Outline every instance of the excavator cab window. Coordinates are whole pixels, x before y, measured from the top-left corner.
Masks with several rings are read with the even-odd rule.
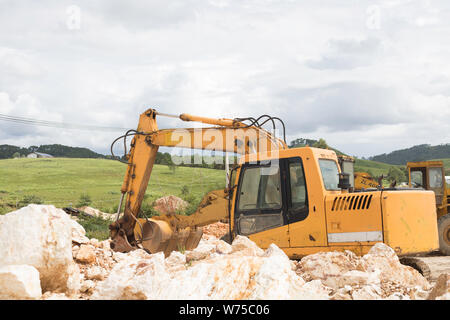
[[[238,187],[237,200],[237,209],[235,213],[236,225],[238,229],[238,234],[247,235],[284,225],[281,178],[279,165],[243,165],[241,173],[240,182]]]
[[[289,164],[290,185],[291,195],[291,201],[293,209],[303,209],[306,205],[306,188],[302,165],[300,162],[294,162]]]
[[[286,160],[288,171],[288,182],[289,186],[288,191],[288,215],[289,223],[292,223],[303,220],[308,216],[308,202],[306,182],[302,163],[301,158],[291,158]]]
[[[335,161],[327,159],[319,159],[319,164],[321,172],[324,185],[327,190],[341,190],[338,186],[339,182],[339,173],[337,165]]]
[[[240,192],[239,210],[252,210],[277,209],[281,208],[281,204],[280,171],[278,165],[271,168],[259,167],[250,167],[245,169],[243,176],[242,185]]]

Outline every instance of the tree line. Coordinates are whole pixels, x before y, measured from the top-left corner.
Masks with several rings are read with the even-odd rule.
[[[48,154],[56,157],[79,158],[106,158],[106,156],[95,152],[86,148],[74,147],[66,146],[58,144],[53,144],[51,145],[45,145],[25,147],[19,147],[11,145],[0,145],[0,159],[17,158],[25,157],[31,153],[38,152]]]
[[[441,159],[450,158],[450,144],[444,144],[433,146],[429,144],[424,144],[405,149],[398,150],[387,154],[386,153],[379,155],[374,156],[369,158],[369,160],[387,163],[391,164],[404,165],[409,161],[425,161],[435,159]]]

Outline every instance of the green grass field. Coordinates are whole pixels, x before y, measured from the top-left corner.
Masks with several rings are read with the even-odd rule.
[[[371,172],[375,176],[387,175],[388,172],[391,167],[398,167],[400,168],[405,166],[387,164],[385,163],[377,162],[369,160],[356,159],[355,164],[355,172]]]
[[[116,211],[121,195],[120,190],[125,173],[126,165],[117,161],[100,159],[78,159],[68,158],[34,159],[21,158],[0,160],[0,215],[9,212],[29,203],[36,203],[36,199],[43,204],[51,204],[61,208],[69,206],[76,207],[83,195],[88,195],[91,200],[89,205],[102,211],[112,213]],[[223,170],[219,170],[200,168],[177,167],[173,173],[167,165],[155,165],[142,207],[150,208],[153,201],[163,196],[170,195],[176,195],[190,202],[190,210],[195,209],[205,193],[211,190],[225,187],[225,174]],[[108,222],[100,218],[92,218],[82,217],[79,221],[85,228],[88,237],[103,240],[109,237]],[[355,165],[355,171],[371,172],[374,176],[386,175],[393,165],[366,160],[357,159]],[[450,169],[450,159],[444,159],[445,168]],[[182,190],[187,188],[189,194],[182,194]]]
[[[92,201],[90,205],[105,212],[113,212],[119,203],[121,193],[120,192],[126,168],[125,164],[112,160],[92,159],[55,158],[49,159],[12,159],[0,160],[0,213],[4,213],[15,209],[25,197],[35,196],[40,199],[43,204],[52,204],[57,207],[76,206],[82,194],[88,194]],[[199,168],[177,167],[174,173],[166,165],[155,165],[146,194],[145,202],[149,204],[161,196],[174,195],[182,197],[181,190],[183,186],[187,186],[191,198],[200,201],[203,195],[211,190],[225,187],[225,173],[221,170]]]

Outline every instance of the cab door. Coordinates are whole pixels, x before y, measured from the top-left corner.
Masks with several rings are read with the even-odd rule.
[[[327,246],[325,223],[324,204],[321,192],[317,192],[321,189],[320,182],[307,172],[306,168],[312,168],[314,159],[312,158],[293,157],[285,160],[286,174],[286,181],[287,215],[289,226],[290,248],[300,248],[322,246]]]
[[[267,248],[272,242],[281,248],[289,246],[289,233],[286,213],[286,203],[284,177],[279,160],[267,163],[244,164],[241,169],[237,190],[234,217],[235,221],[236,234],[247,236],[261,248]]]

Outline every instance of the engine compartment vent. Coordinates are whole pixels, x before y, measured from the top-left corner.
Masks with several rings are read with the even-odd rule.
[[[339,196],[334,199],[331,211],[335,211],[356,210],[365,210],[369,209],[372,199],[373,195],[357,195]]]

